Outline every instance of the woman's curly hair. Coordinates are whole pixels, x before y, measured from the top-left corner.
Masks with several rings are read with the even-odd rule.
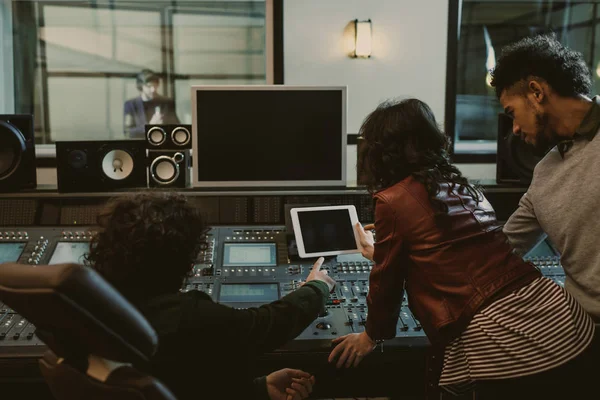
[[[98,217],[98,232],[92,239],[89,253],[86,257],[86,264],[92,267],[129,299],[134,301],[148,298],[160,294],[177,292],[185,279],[191,272],[199,251],[205,247],[207,229],[198,210],[189,204],[185,196],[173,193],[154,193],[150,192],[115,198],[109,201],[106,208]]]
[[[445,203],[437,198],[440,188],[440,183],[449,183],[453,187],[458,185],[460,191],[470,196],[477,202],[484,200],[480,190],[471,185],[456,167],[451,164],[448,152],[450,140],[438,127],[433,113],[427,104],[417,99],[408,99],[400,101],[388,101],[381,104],[364,120],[359,132],[364,141],[361,147],[357,169],[365,181],[369,192],[373,193],[392,186],[410,176],[422,183],[425,187],[434,210],[439,214],[447,214],[448,209]]]

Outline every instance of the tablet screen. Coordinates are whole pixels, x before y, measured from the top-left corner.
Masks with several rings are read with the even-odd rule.
[[[348,209],[339,209],[337,210],[299,211],[298,217],[304,248],[306,253],[318,253],[343,250],[353,250],[357,249],[353,228]]]

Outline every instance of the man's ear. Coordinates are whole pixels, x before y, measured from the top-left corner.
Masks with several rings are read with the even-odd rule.
[[[528,89],[533,98],[537,103],[541,103],[545,100],[546,94],[545,87],[535,80],[531,80],[528,84]]]

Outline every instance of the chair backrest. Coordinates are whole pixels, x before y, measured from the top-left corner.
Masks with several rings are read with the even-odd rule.
[[[158,345],[158,335],[141,313],[104,279],[90,268],[74,264],[43,265],[35,266],[7,263],[0,265],[0,300],[22,315],[36,327],[36,334],[51,349],[40,362],[41,370],[56,399],[93,398],[159,400],[174,399],[173,395],[157,380],[141,372],[146,368]]]

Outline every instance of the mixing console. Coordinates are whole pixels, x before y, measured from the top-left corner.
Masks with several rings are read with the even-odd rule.
[[[241,226],[237,227],[213,227],[208,234],[208,247],[199,254],[193,276],[187,280],[182,291],[199,290],[208,293],[215,301],[235,307],[242,308],[257,306],[277,299],[296,289],[307,277],[315,260],[294,259],[288,250],[290,237],[283,226]],[[351,254],[328,258],[323,266],[338,283],[326,306],[326,310],[303,332],[282,350],[321,350],[330,346],[331,339],[350,333],[363,331],[367,316],[366,298],[369,288],[369,275],[373,263],[357,254]],[[68,262],[82,263],[84,254],[89,250],[88,242],[94,232],[91,228],[81,227],[68,230],[61,228],[24,228],[0,229],[0,262],[17,262],[25,264],[40,265]],[[45,348],[35,335],[35,327],[0,301],[0,358],[7,357],[41,355]],[[396,339],[389,342],[391,346],[426,346],[428,342],[420,325],[404,301],[398,322]],[[545,275],[564,286],[564,275],[558,255],[548,243],[543,242],[526,257],[541,269]]]

